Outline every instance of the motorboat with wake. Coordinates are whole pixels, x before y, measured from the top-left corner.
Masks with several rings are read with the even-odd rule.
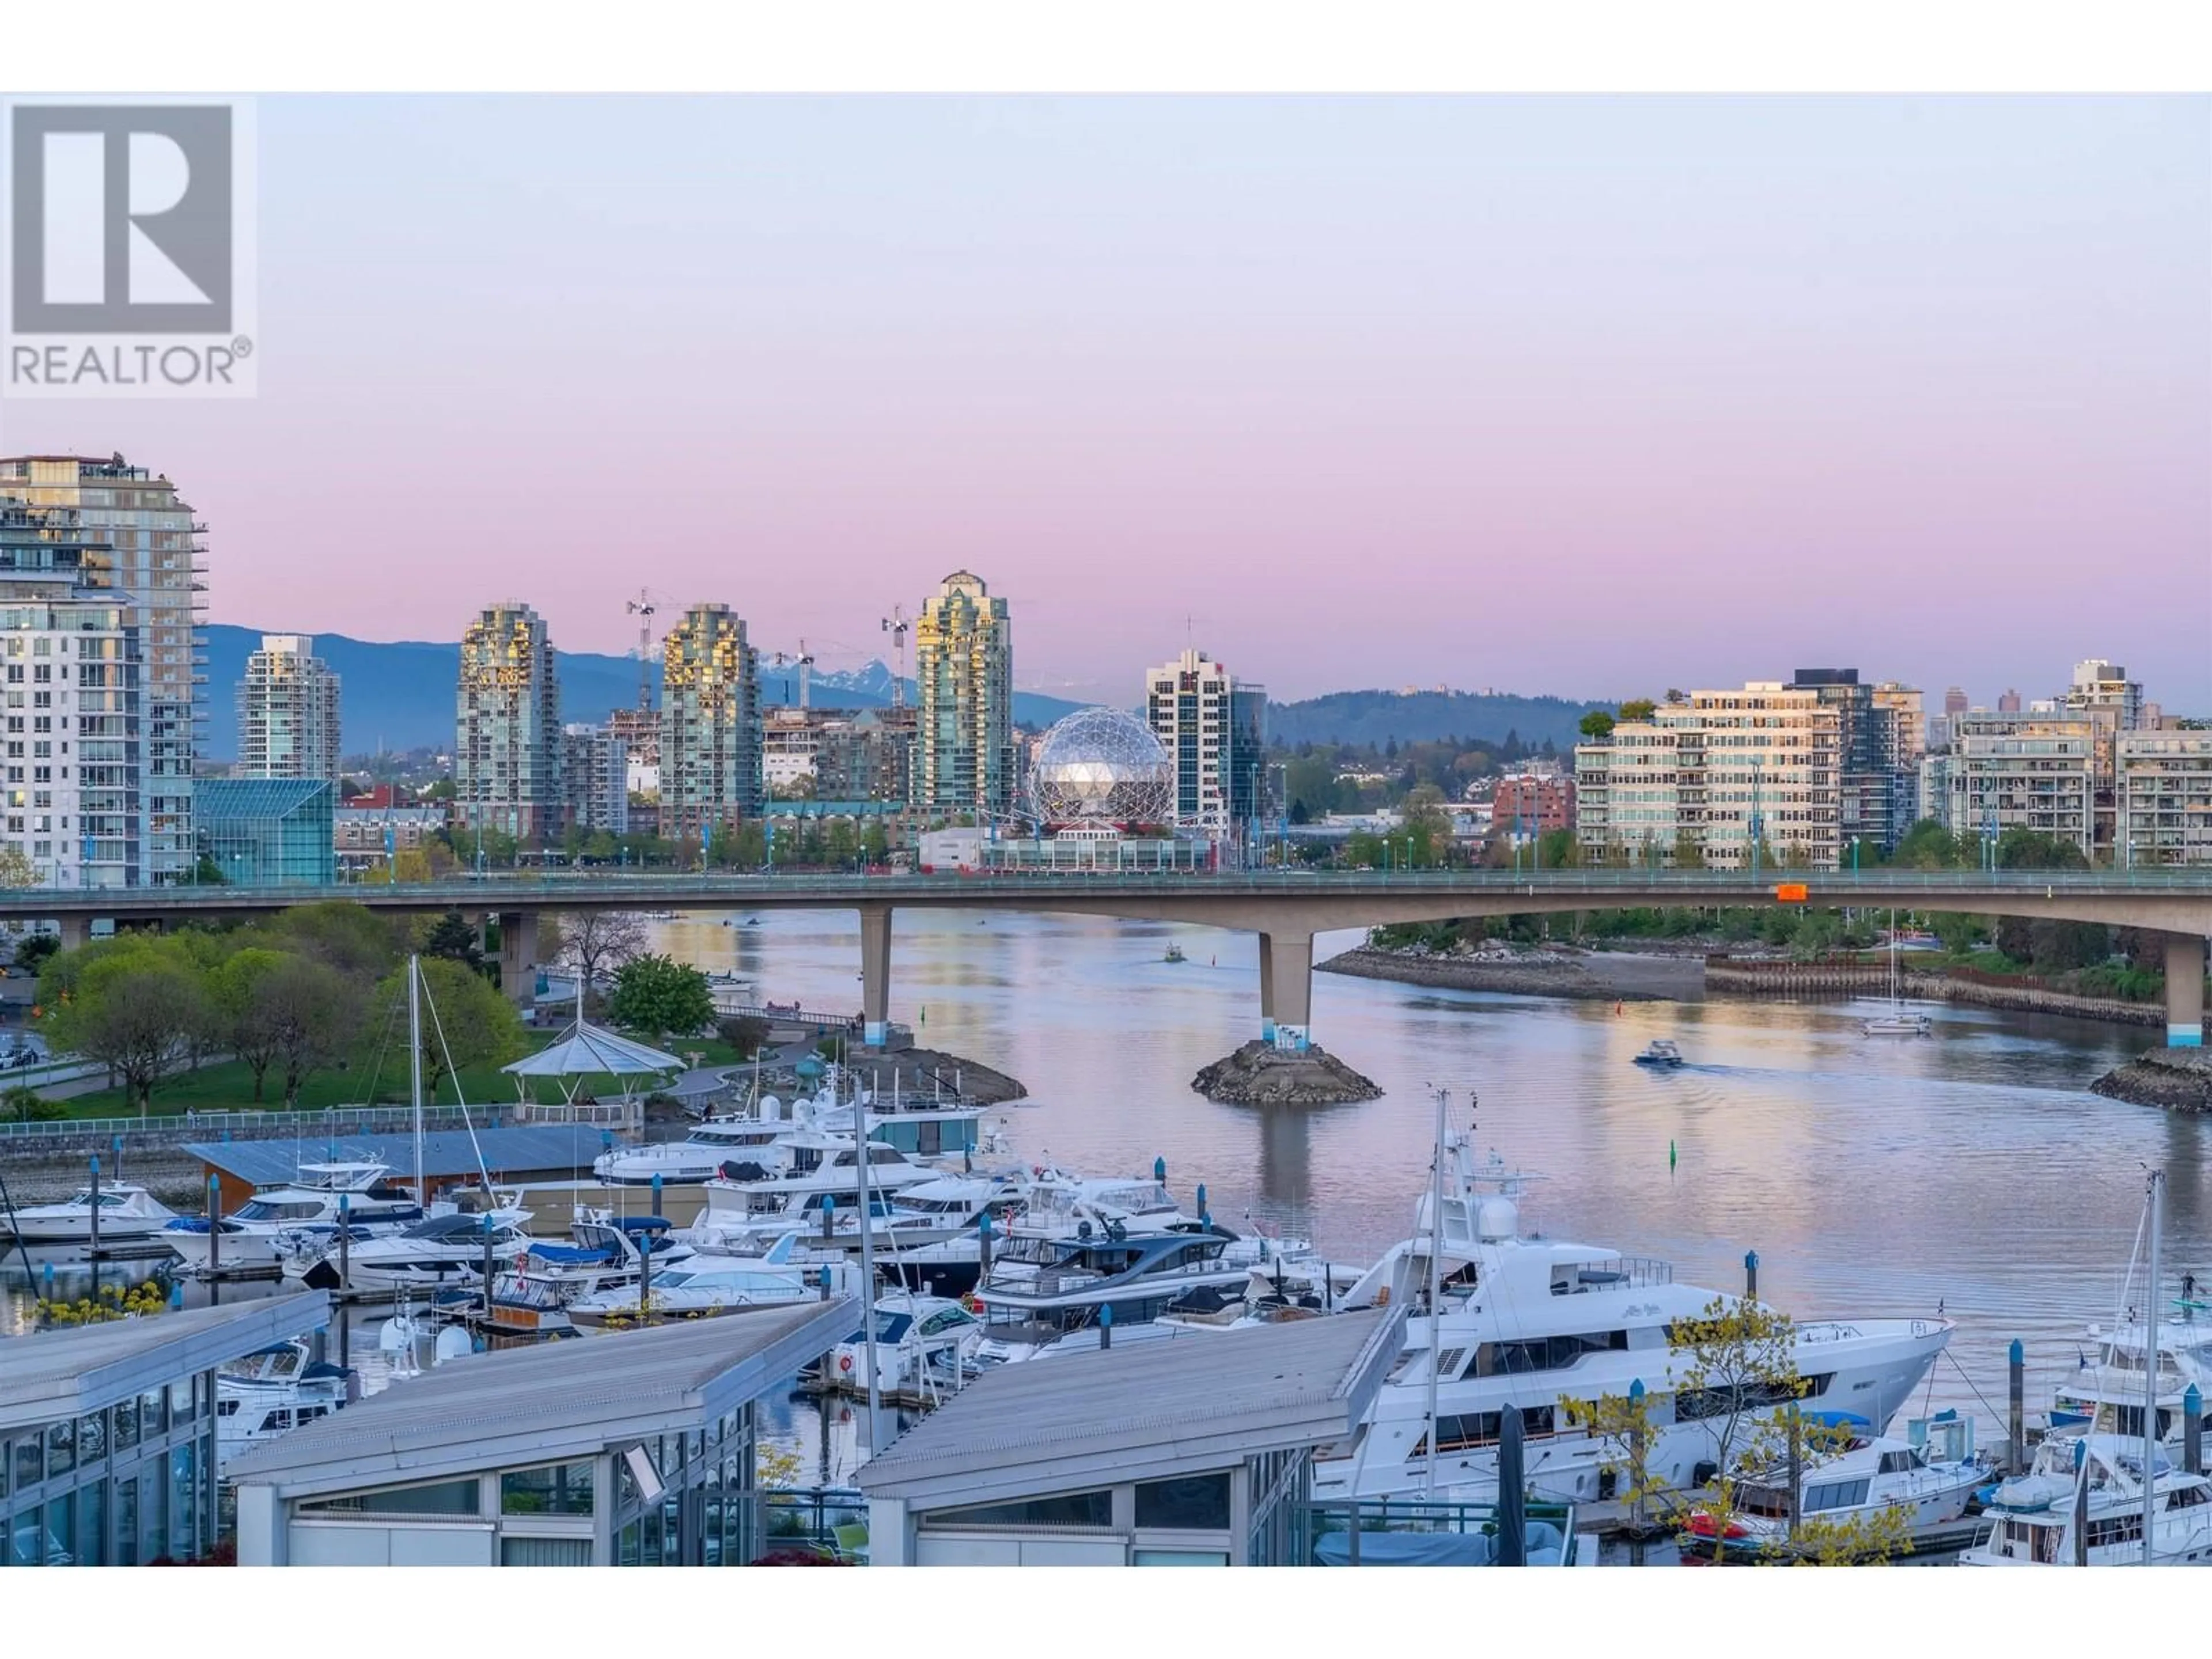
[[[177,1214],[155,1200],[143,1187],[121,1182],[80,1188],[70,1199],[58,1203],[17,1208],[12,1212],[14,1236],[27,1245],[88,1244],[93,1241],[95,1214],[98,1239],[103,1243],[142,1241],[160,1233]]]
[[[1335,1500],[1429,1491],[1478,1502],[1494,1498],[1501,1414],[1514,1410],[1522,1419],[1528,1480],[1534,1495],[1565,1502],[1595,1499],[1608,1448],[1571,1422],[1569,1404],[1626,1395],[1640,1381],[1650,1397],[1654,1438],[1647,1454],[1651,1475],[1678,1489],[1694,1487],[1719,1448],[1709,1421],[1731,1403],[1713,1394],[1677,1393],[1672,1384],[1688,1360],[1670,1341],[1675,1322],[1698,1320],[1739,1298],[1675,1282],[1669,1264],[1591,1245],[1521,1234],[1520,1197],[1533,1176],[1509,1169],[1495,1155],[1478,1164],[1466,1134],[1438,1135],[1443,1165],[1417,1207],[1415,1237],[1392,1248],[1342,1299],[1340,1307],[1408,1306],[1405,1346],[1358,1433],[1315,1462],[1315,1496]],[[1759,1389],[1749,1401],[1756,1417],[1800,1397],[1808,1409],[1850,1411],[1881,1431],[1927,1376],[1954,1328],[1944,1318],[1809,1321],[1793,1327],[1792,1357],[1802,1381],[1798,1391]]]
[[[380,1236],[423,1219],[425,1212],[412,1191],[389,1180],[389,1166],[377,1162],[326,1162],[300,1164],[292,1181],[259,1189],[234,1212],[213,1222],[204,1217],[179,1216],[162,1227],[161,1236],[188,1271],[203,1272],[217,1264],[225,1268],[272,1267],[319,1236],[327,1242],[339,1224],[342,1208],[348,1224],[367,1237]]]
[[[1656,1039],[1634,1057],[1634,1063],[1647,1067],[1666,1069],[1679,1068],[1686,1063],[1679,1047],[1671,1040]]]

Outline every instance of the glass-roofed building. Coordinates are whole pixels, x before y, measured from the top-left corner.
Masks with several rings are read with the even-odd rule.
[[[195,815],[201,854],[211,861],[225,883],[236,886],[327,885],[335,880],[334,788],[326,780],[270,779],[198,780],[194,786]]]

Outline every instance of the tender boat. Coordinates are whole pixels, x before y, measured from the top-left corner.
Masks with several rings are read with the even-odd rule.
[[[1863,1518],[1886,1510],[1903,1510],[1913,1527],[1946,1523],[1964,1515],[1975,1492],[1989,1480],[1989,1468],[1972,1456],[1972,1423],[1950,1413],[1939,1419],[1911,1423],[1905,1439],[1872,1434],[1865,1419],[1849,1413],[1807,1413],[1806,1423],[1850,1437],[1841,1448],[1810,1451],[1802,1459],[1797,1512],[1801,1518],[1834,1522]],[[1728,1540],[1774,1541],[1787,1535],[1791,1513],[1786,1468],[1767,1467],[1743,1476],[1736,1485],[1736,1508],[1724,1531]],[[1711,1539],[1716,1522],[1708,1511],[1692,1509],[1686,1528],[1695,1537]]]
[[[1982,1566],[2071,1565],[2085,1559],[2087,1565],[2143,1565],[2145,1444],[2138,1437],[2093,1433],[2048,1438],[2040,1443],[2028,1474],[2002,1482],[1984,1505],[1990,1528],[1961,1559],[1961,1565]],[[2212,1479],[2181,1472],[2160,1449],[2151,1462],[2152,1558],[2159,1565],[2212,1563]],[[2077,1541],[2075,1519],[2086,1487],[2087,1537]]]
[[[1565,1402],[1625,1395],[1640,1381],[1651,1396],[1654,1440],[1646,1455],[1651,1476],[1679,1490],[1703,1484],[1697,1472],[1718,1449],[1705,1399],[1677,1399],[1670,1380],[1685,1362],[1668,1340],[1674,1322],[1702,1317],[1721,1293],[1675,1282],[1667,1262],[1624,1255],[1608,1248],[1520,1234],[1519,1199],[1528,1177],[1492,1158],[1478,1165],[1464,1133],[1446,1140],[1437,1276],[1442,1310],[1430,1312],[1431,1194],[1417,1205],[1415,1237],[1395,1246],[1337,1303],[1338,1307],[1411,1306],[1404,1347],[1358,1434],[1314,1464],[1316,1498],[1382,1498],[1428,1488],[1431,1365],[1440,1458],[1433,1479],[1438,1497],[1492,1501],[1501,1413],[1520,1412],[1531,1494],[1555,1502],[1595,1499],[1607,1447],[1571,1423]],[[1808,1322],[1795,1326],[1793,1354],[1808,1410],[1845,1410],[1882,1429],[1925,1378],[1954,1330],[1949,1320],[1887,1318]]]
[[[143,1187],[119,1182],[82,1188],[64,1202],[14,1209],[15,1236],[26,1244],[89,1243],[93,1239],[94,1216],[98,1215],[98,1238],[103,1244],[146,1239],[161,1232],[177,1214],[152,1198]]]
[[[1186,956],[1181,946],[1171,943],[1166,948],[1163,959],[1164,963],[1171,964],[1180,964],[1187,960]]]
[[[326,1241],[339,1223],[342,1200],[349,1224],[369,1237],[395,1231],[425,1218],[413,1192],[388,1180],[388,1166],[374,1162],[334,1162],[301,1164],[293,1181],[258,1190],[236,1211],[213,1224],[204,1217],[177,1217],[161,1229],[161,1237],[188,1270],[203,1271],[216,1264],[226,1268],[271,1267],[321,1234]]]
[[[1672,1040],[1656,1039],[1634,1058],[1634,1063],[1641,1066],[1665,1068],[1680,1067],[1686,1063],[1678,1046]]]

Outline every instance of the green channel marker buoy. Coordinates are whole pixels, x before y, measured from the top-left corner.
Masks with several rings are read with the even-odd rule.
[[[1676,1168],[1677,1159],[1676,1145],[1674,1141],[1670,1139],[1669,1148],[1669,1163],[1670,1173]]]

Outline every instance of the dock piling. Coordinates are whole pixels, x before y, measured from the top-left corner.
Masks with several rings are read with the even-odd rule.
[[[210,1232],[209,1267],[211,1275],[220,1270],[220,1246],[222,1215],[222,1197],[219,1175],[211,1171],[208,1177],[208,1194],[207,1218]]]
[[[2089,1487],[2086,1466],[2086,1441],[2077,1440],[2074,1447],[2076,1484],[2074,1498],[2072,1522],[2074,1565],[2083,1567],[2088,1565],[2088,1528]]]
[[[2203,1399],[2198,1386],[2192,1382],[2185,1394],[2183,1403],[2183,1462],[2185,1471],[2191,1474],[2203,1474]]]
[[[2008,1435],[2006,1468],[2008,1474],[2018,1476],[2027,1474],[2024,1398],[2024,1346],[2017,1337],[2011,1342],[2008,1352]]]
[[[1102,1305],[1099,1313],[1100,1351],[1110,1351],[1113,1323],[1111,1304]]]
[[[88,1221],[88,1235],[89,1252],[94,1260],[97,1260],[100,1246],[99,1212],[100,1208],[100,1158],[95,1153],[90,1159],[90,1193],[91,1203]]]
[[[991,1272],[993,1249],[993,1227],[990,1215],[988,1209],[978,1215],[978,1287],[988,1281]]]
[[[1744,1295],[1746,1301],[1757,1300],[1759,1256],[1755,1250],[1747,1251],[1744,1261],[1746,1286]]]
[[[350,1318],[343,1304],[344,1293],[349,1290],[349,1196],[342,1192],[339,1196],[339,1210],[337,1231],[338,1249],[339,1305],[337,1310],[339,1331],[339,1366],[342,1370],[349,1369]]]

